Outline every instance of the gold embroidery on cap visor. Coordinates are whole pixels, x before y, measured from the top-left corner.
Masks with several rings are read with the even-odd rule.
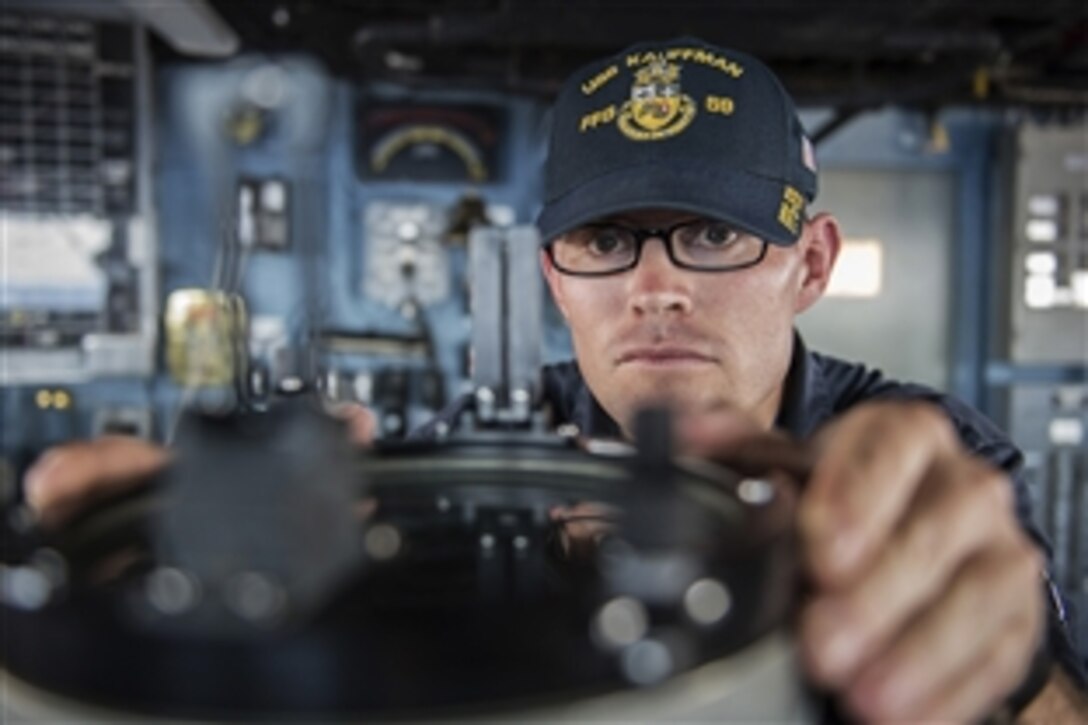
[[[663,56],[657,58],[636,72],[629,99],[620,109],[617,126],[624,135],[635,141],[647,141],[668,138],[682,132],[691,122],[696,114],[696,105],[690,97],[681,93],[679,65],[668,63]]]
[[[803,195],[795,188],[787,185],[784,189],[783,196],[778,215],[778,221],[793,234],[798,234],[805,203]]]

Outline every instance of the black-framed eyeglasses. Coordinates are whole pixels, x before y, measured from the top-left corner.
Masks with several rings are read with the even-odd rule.
[[[752,234],[738,230],[726,222],[697,218],[660,229],[632,228],[616,223],[594,223],[579,227],[547,243],[545,249],[556,269],[568,275],[592,277],[616,274],[637,267],[645,241],[656,238],[663,241],[670,261],[679,268],[704,272],[734,271],[758,264],[766,255],[768,243]]]

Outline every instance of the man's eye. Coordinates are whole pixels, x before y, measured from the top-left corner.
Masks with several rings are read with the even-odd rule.
[[[727,246],[736,241],[740,236],[739,232],[725,224],[710,224],[699,231],[694,242],[701,245],[711,247],[722,247]]]
[[[589,249],[596,254],[609,254],[621,250],[624,246],[624,242],[621,236],[613,232],[599,232],[589,243]]]

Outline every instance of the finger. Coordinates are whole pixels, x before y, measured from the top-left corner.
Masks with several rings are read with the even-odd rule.
[[[975,722],[995,712],[1002,704],[1007,696],[1025,678],[1030,662],[1023,659],[1017,641],[1006,638],[983,653],[963,671],[962,676],[945,685],[942,692],[919,709],[919,721],[954,722]]]
[[[819,437],[820,457],[808,481],[800,506],[799,516],[802,538],[806,545],[811,571],[819,583],[829,586],[841,584],[857,574],[887,540],[908,507],[927,471],[937,457],[956,450],[955,436],[948,419],[930,404],[877,403],[865,406],[845,418]]]
[[[997,642],[1007,640],[1017,658],[1027,662],[1043,617],[1040,556],[1024,542],[1023,546],[996,550],[969,562],[944,597],[908,625],[889,648],[874,660],[865,664],[859,675],[849,686],[846,699],[851,708],[865,720],[900,720],[917,718],[924,704],[938,697],[947,684],[962,676],[970,665]],[[990,683],[993,692],[1005,692],[1000,683]]]
[[[377,435],[377,418],[374,412],[362,404],[347,402],[328,406],[329,413],[346,423],[349,442],[361,447],[370,447]]]
[[[573,524],[569,524],[560,528],[559,533],[564,553],[584,554],[593,551],[603,538],[615,530],[615,526],[604,523],[596,523],[581,522]]]
[[[549,516],[553,521],[575,518],[590,518],[615,519],[620,513],[620,508],[614,505],[593,501],[584,501],[566,506],[555,506],[550,509]]]
[[[813,456],[810,449],[781,432],[765,430],[747,416],[729,409],[718,410],[685,416],[677,420],[676,435],[679,451],[687,455],[715,460],[745,475],[761,475],[772,470],[779,470],[797,478],[807,477],[813,465]]]
[[[353,507],[353,513],[358,520],[363,521],[367,521],[373,518],[380,508],[380,502],[378,498],[371,496],[367,496],[355,503]]]
[[[615,530],[619,511],[616,507],[598,502],[579,502],[572,506],[555,506],[549,512],[550,519],[557,524],[560,541],[564,554],[572,556],[581,555],[592,551],[602,538]]]
[[[616,507],[597,502],[581,502],[571,506],[554,507],[550,512],[550,519],[561,527],[563,534],[573,540],[596,542],[604,535],[613,531],[620,513]]]
[[[990,543],[1012,544],[1019,535],[1013,524],[1011,486],[1001,474],[982,463],[968,457],[946,458],[931,470],[927,480],[900,528],[855,585],[820,597],[802,614],[802,639],[811,671],[816,680],[833,688],[849,680],[861,663],[885,648],[898,629],[927,604],[937,598],[962,564]],[[1009,522],[1005,527],[994,522]]]
[[[92,442],[73,443],[51,450],[27,472],[24,484],[27,504],[38,514],[40,522],[49,527],[62,523],[89,501],[103,496],[122,492],[142,483],[146,478],[160,470],[169,462],[171,455],[168,450],[142,440],[125,436],[107,436]]]

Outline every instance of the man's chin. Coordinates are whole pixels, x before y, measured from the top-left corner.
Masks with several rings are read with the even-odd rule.
[[[642,397],[656,394],[672,398],[686,398],[701,391],[706,392],[722,386],[720,370],[705,365],[693,365],[674,369],[652,366],[626,367],[622,366],[615,371],[615,379],[622,382],[626,394]]]
[[[651,407],[668,409],[675,414],[689,413],[709,409],[722,402],[720,394],[715,394],[714,389],[708,382],[695,379],[678,380],[674,378],[662,381],[653,376],[647,376],[623,390],[622,402],[627,418],[631,418],[640,410]]]

